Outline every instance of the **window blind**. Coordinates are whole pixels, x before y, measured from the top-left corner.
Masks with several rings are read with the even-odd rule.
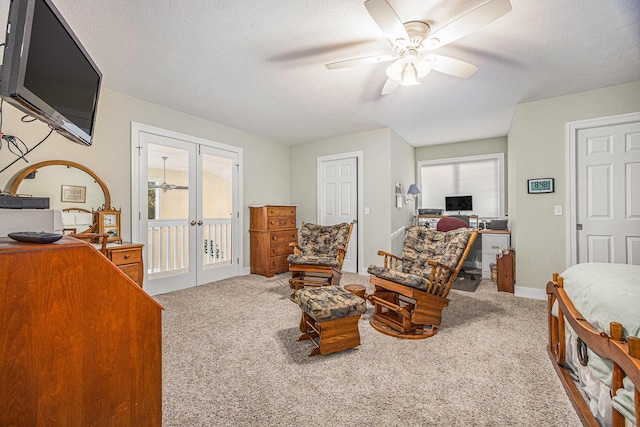
[[[419,162],[422,197],[421,208],[445,208],[445,196],[472,196],[473,209],[471,213],[483,217],[497,218],[501,216],[501,201],[502,197],[500,180],[502,175],[501,170],[501,158],[497,156],[473,156],[464,158],[430,162]]]

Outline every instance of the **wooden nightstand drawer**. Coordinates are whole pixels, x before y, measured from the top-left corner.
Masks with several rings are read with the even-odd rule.
[[[296,228],[296,221],[295,216],[289,216],[285,217],[270,217],[268,220],[268,229],[282,229],[286,228],[287,229]]]
[[[116,250],[111,252],[111,260],[114,264],[119,265],[141,262],[142,258],[141,250],[137,249],[127,249],[123,250]]]
[[[123,272],[137,284],[140,285],[139,281],[140,271],[140,264],[136,263],[134,264],[118,265],[118,268]]]

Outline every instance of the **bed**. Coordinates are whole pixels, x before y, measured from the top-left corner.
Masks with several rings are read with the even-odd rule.
[[[548,351],[560,378],[584,424],[588,426],[634,426],[640,418],[640,337],[640,266],[621,264],[587,263],[570,267],[561,274],[555,273],[545,289],[548,296],[549,342]]]
[[[91,232],[95,230],[95,225],[93,221],[93,215],[92,211],[82,208],[66,208],[62,210],[62,220],[64,225],[63,234],[73,234]]]

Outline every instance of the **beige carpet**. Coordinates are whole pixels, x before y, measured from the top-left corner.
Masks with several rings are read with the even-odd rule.
[[[155,297],[165,308],[163,320],[163,418],[165,426],[571,426],[581,425],[554,371],[545,349],[546,331],[546,302],[517,298],[510,294],[498,293],[492,281],[484,280],[476,292],[452,291],[450,306],[445,310],[441,331],[434,337],[424,340],[401,340],[378,333],[368,323],[372,308],[360,320],[361,347],[326,356],[306,357],[313,344],[297,341],[300,310],[289,299],[288,274],[269,279],[255,275],[239,277]],[[346,273],[341,284],[356,283],[367,284],[368,277]]]

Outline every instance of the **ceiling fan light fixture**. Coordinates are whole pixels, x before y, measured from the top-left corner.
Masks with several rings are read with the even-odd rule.
[[[386,73],[389,78],[395,81],[400,82],[402,78],[403,71],[406,65],[406,64],[403,58],[397,60],[387,68]]]
[[[400,85],[405,86],[419,85],[420,83],[418,73],[418,71],[413,63],[408,63],[410,64],[406,64],[402,72],[402,78],[400,81]]]

